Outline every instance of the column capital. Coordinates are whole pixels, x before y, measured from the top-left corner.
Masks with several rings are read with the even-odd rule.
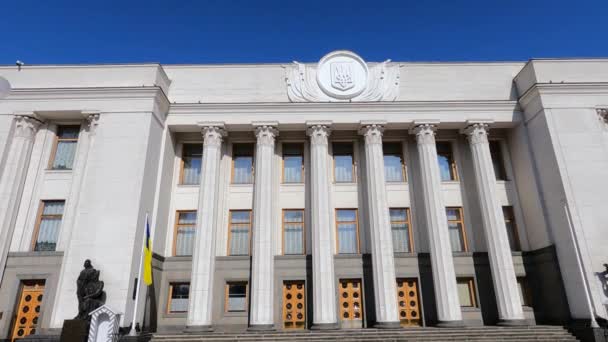
[[[224,137],[228,134],[223,127],[223,124],[215,124],[213,125],[209,124],[206,125],[201,125],[201,133],[203,137],[203,144],[206,146],[220,146]]]
[[[98,111],[82,111],[81,114],[84,117],[85,121],[86,129],[89,133],[90,134],[94,134],[97,128],[99,121],[100,116],[100,112]]]
[[[359,134],[363,135],[365,139],[365,144],[382,144],[382,138],[384,130],[384,124],[380,122],[372,123],[373,122],[367,123],[362,122],[362,126],[359,130]]]
[[[604,108],[596,108],[597,113],[599,117],[604,123],[608,124],[608,107]]]
[[[316,122],[312,123],[308,123],[307,134],[310,138],[311,144],[314,145],[324,144],[327,145],[328,143],[328,138],[331,133],[331,122]]]
[[[259,145],[274,146],[275,139],[279,134],[277,127],[276,129],[276,124],[254,124],[255,130],[255,135],[257,139],[257,144]]]
[[[14,121],[15,119],[15,137],[21,137],[32,138],[39,127],[42,123],[42,121],[35,117],[29,115],[15,114]]]
[[[416,135],[416,140],[419,145],[430,144],[435,145],[435,132],[437,129],[437,122],[424,122],[415,125],[414,127],[410,129],[410,134]]]
[[[466,128],[461,130],[461,133],[466,135],[468,139],[471,144],[488,143],[489,125],[487,122],[477,122],[469,124]]]

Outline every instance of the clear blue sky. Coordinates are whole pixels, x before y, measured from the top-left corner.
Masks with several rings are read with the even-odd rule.
[[[28,64],[144,62],[179,63],[214,63],[316,61],[327,52],[337,49],[351,49],[370,62],[389,58],[401,61],[456,61],[521,60],[549,57],[608,57],[608,0],[531,1],[424,1],[332,1],[328,0],[278,1],[190,1],[168,0],[131,1],[2,0],[0,6],[0,64],[13,64],[18,58]]]

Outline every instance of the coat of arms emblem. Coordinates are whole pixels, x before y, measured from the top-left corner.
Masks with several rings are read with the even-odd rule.
[[[339,90],[344,91],[348,90],[354,87],[355,83],[353,77],[353,68],[352,63],[348,62],[336,62],[330,64],[331,80],[331,86]]]

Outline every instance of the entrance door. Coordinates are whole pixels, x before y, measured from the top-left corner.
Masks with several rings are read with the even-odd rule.
[[[304,281],[285,281],[283,285],[283,320],[285,329],[304,329],[306,324],[306,320],[305,285]]]
[[[363,312],[362,303],[362,298],[361,279],[341,279],[339,283],[339,290],[338,288],[340,304],[340,318],[342,321],[342,326],[345,328],[355,328],[362,327]]]
[[[421,312],[420,310],[418,284],[417,279],[397,279],[397,287],[398,305],[400,322],[401,326],[420,326],[422,322],[421,317]]]
[[[11,335],[12,341],[17,340],[29,335],[35,334],[38,323],[43,296],[44,288],[44,280],[31,280],[29,281],[23,281],[18,303],[13,331]]]

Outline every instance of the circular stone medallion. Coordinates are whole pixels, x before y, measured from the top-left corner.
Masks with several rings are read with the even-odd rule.
[[[326,55],[319,61],[317,71],[317,82],[322,91],[327,95],[334,98],[347,100],[355,97],[362,93],[366,88],[368,73],[368,69],[364,60],[353,52],[347,51],[335,51]]]

